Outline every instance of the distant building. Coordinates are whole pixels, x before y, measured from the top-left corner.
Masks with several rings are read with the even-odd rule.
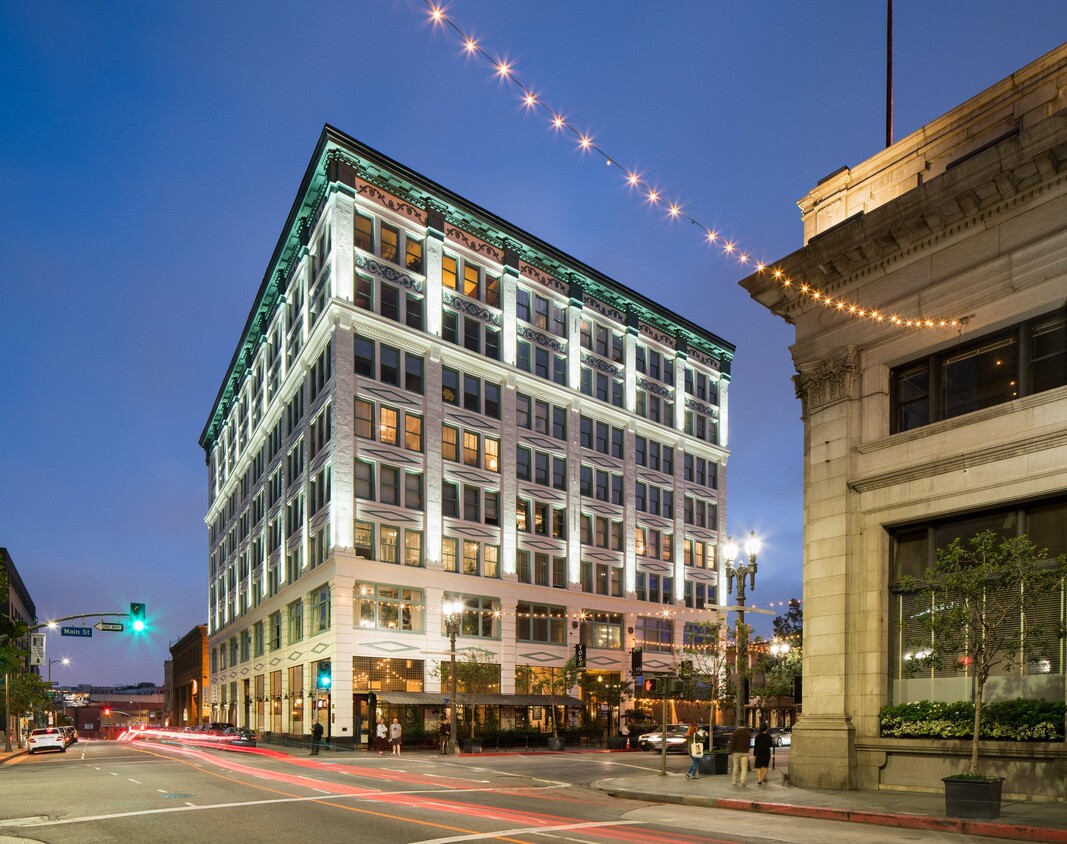
[[[204,695],[208,682],[208,642],[206,625],[198,625],[170,647],[172,688],[170,694],[171,703],[166,716],[173,727],[193,726],[208,721]]]
[[[755,299],[795,326],[794,364],[805,432],[804,685],[808,693],[792,739],[790,780],[800,785],[842,788],[940,788],[939,778],[966,767],[952,743],[881,739],[878,709],[887,704],[920,700],[969,700],[973,681],[967,665],[907,677],[909,624],[922,609],[899,586],[904,574],[921,576],[937,548],[990,527],[1006,536],[1025,534],[1054,555],[1067,551],[1067,48],[1065,44],[859,165],[827,176],[801,201],[805,246],[771,266],[797,282],[788,290],[767,271],[741,282]],[[1022,748],[991,743],[983,753],[987,772],[1006,775],[1005,793],[1063,799],[1063,748],[1035,742]],[[990,698],[1064,698],[1063,649],[1050,660],[990,679]],[[908,329],[890,323],[891,314],[961,320],[961,327]],[[1048,594],[1044,614],[1063,622],[1064,594]],[[840,314],[850,304],[878,311],[884,319],[856,319]],[[802,282],[820,289],[819,302],[797,293]]]
[[[7,588],[6,593],[0,595],[0,614],[32,626],[37,624],[36,607],[7,549],[0,547],[0,559],[6,572],[7,580]],[[24,640],[19,645],[29,651],[29,640]],[[27,656],[26,667],[30,668],[30,656]],[[32,670],[37,671],[36,667]]]
[[[677,650],[692,639],[692,624],[714,619],[725,596],[715,551],[725,518],[728,398],[733,345],[331,127],[320,138],[201,436],[208,474],[210,717],[279,733],[307,733],[316,719],[325,722],[335,741],[358,739],[377,715],[433,721],[449,708],[448,649],[442,602],[462,599],[458,653],[485,650],[495,670],[475,704],[504,726],[546,726],[545,697],[527,693],[584,645],[589,671],[610,687],[630,674],[630,649],[643,648],[646,673],[673,671]]]

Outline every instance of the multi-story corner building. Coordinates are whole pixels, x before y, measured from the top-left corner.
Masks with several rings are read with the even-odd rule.
[[[940,789],[940,778],[964,769],[965,743],[882,738],[878,712],[883,705],[921,700],[972,700],[974,676],[968,663],[910,676],[906,641],[916,633],[913,619],[925,609],[901,585],[906,574],[921,578],[937,549],[988,528],[1006,537],[1025,534],[1055,557],[1067,548],[1067,46],[1062,46],[867,160],[827,176],[801,201],[805,246],[772,266],[797,283],[788,289],[767,272],[741,282],[757,300],[796,326],[793,355],[805,429],[804,710],[794,730],[789,776],[800,785],[845,788]],[[1004,794],[1063,801],[1063,744],[983,742],[983,772],[1004,775]],[[986,699],[1041,698],[1063,701],[1067,690],[1063,642],[1051,658],[997,672],[986,687]],[[1049,594],[1041,611],[1049,622],[1064,621],[1064,593]],[[893,314],[933,320],[921,329],[893,323]],[[882,313],[882,319],[847,317],[850,305]],[[819,300],[795,292],[803,282],[819,289]]]
[[[431,726],[448,696],[449,646],[441,610],[444,599],[463,599],[458,652],[482,649],[497,670],[482,692],[504,724],[538,725],[548,718],[530,680],[562,665],[582,643],[589,670],[610,685],[630,675],[630,649],[642,648],[645,672],[669,671],[693,624],[712,619],[722,599],[715,550],[725,516],[728,390],[734,346],[398,163],[327,126],[312,157],[200,440],[208,465],[210,702],[212,718],[278,733],[306,733],[321,718],[335,741],[363,737],[377,715],[427,716]]]

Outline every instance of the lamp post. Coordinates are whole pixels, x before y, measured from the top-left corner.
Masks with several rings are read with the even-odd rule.
[[[737,612],[737,633],[735,639],[735,677],[736,725],[744,724],[744,713],[745,709],[743,667],[743,649],[742,645],[744,621],[744,610],[746,594],[746,576],[749,581],[749,588],[754,590],[757,570],[757,558],[760,548],[760,543],[753,530],[744,545],[744,552],[748,559],[747,563],[736,564],[739,549],[730,536],[723,551],[728,583],[728,592],[733,591],[736,580]]]
[[[790,651],[791,647],[787,642],[783,642],[775,638],[769,646],[769,650],[775,661],[775,666],[777,669]],[[775,678],[775,688],[779,693],[776,697],[776,702],[781,711],[781,677],[779,676]],[[781,721],[782,712],[778,711],[775,716]],[[782,726],[779,722],[778,726]]]
[[[445,600],[442,605],[442,610],[446,629],[450,642],[450,701],[452,710],[451,725],[447,750],[448,755],[457,755],[457,741],[458,721],[456,717],[457,705],[456,639],[464,606],[460,599]]]
[[[64,665],[68,665],[72,662],[69,658],[63,657],[65,658],[48,659],[48,666],[47,677],[49,688],[49,694],[52,695],[51,666],[56,663],[60,663]],[[56,719],[55,708],[55,699],[53,696],[50,708],[51,716],[50,722],[54,722]]]

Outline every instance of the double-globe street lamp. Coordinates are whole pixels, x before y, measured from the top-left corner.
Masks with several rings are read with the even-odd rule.
[[[447,755],[457,755],[457,738],[458,722],[456,717],[457,707],[456,638],[458,634],[461,618],[464,608],[463,602],[458,599],[453,600],[445,600],[442,605],[442,611],[446,629],[450,642],[450,694],[451,718]]]
[[[729,536],[723,552],[728,584],[728,593],[733,591],[736,580],[737,612],[737,631],[735,639],[735,675],[736,725],[742,725],[745,721],[744,678],[743,674],[744,658],[742,642],[744,638],[744,610],[746,594],[746,577],[749,581],[749,588],[754,590],[757,570],[757,556],[760,550],[760,543],[753,530],[744,545],[744,553],[748,558],[748,562],[737,563],[738,547]]]

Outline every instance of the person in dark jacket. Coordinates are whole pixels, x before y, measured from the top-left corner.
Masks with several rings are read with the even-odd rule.
[[[751,733],[747,726],[742,723],[737,726],[730,739],[729,750],[733,763],[732,781],[734,785],[739,784],[743,787],[747,786],[747,780],[750,743],[752,739]]]
[[[772,739],[768,731],[767,724],[762,724],[754,740],[754,765],[757,776],[757,784],[761,786],[766,783],[772,752]]]

